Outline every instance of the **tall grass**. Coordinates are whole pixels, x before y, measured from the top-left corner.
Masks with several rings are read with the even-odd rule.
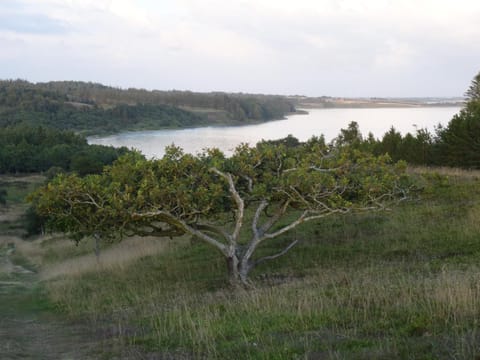
[[[51,298],[63,312],[74,318],[88,317],[96,327],[112,326],[111,335],[126,345],[142,349],[143,353],[162,358],[309,359],[472,359],[480,355],[480,334],[478,330],[480,315],[480,224],[480,178],[459,172],[445,174],[427,173],[421,197],[402,204],[388,212],[329,218],[302,228],[295,234],[302,242],[284,257],[256,269],[252,275],[256,286],[249,291],[227,287],[224,259],[204,245],[186,239],[162,242],[151,239],[144,243],[137,239],[105,249],[99,266],[92,254],[85,254],[86,248],[75,253],[57,241],[45,242],[41,247],[43,252],[41,270]],[[260,250],[265,253],[277,250],[274,245],[268,244]],[[289,241],[289,234],[282,241]]]

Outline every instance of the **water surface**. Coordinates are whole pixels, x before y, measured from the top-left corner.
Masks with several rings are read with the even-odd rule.
[[[366,135],[371,131],[378,139],[393,126],[404,135],[408,132],[414,133],[415,129],[426,128],[433,132],[435,126],[439,124],[445,125],[449,122],[453,115],[459,112],[460,107],[425,107],[421,108],[381,108],[359,109],[311,109],[307,115],[293,115],[284,120],[273,121],[256,125],[241,126],[207,127],[176,130],[166,130],[129,132],[103,137],[91,137],[87,140],[92,144],[119,146],[124,146],[137,149],[149,157],[163,157],[165,146],[174,144],[183,148],[186,152],[195,153],[207,147],[217,147],[229,154],[239,143],[248,143],[252,145],[263,139],[269,140],[282,138],[291,134],[303,142],[314,135],[324,135],[328,142],[338,135],[341,129],[347,127],[350,122],[355,121],[359,124],[362,134]]]

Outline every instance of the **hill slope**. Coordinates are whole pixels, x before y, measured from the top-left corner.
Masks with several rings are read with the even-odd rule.
[[[113,133],[121,131],[201,126],[214,124],[219,125],[239,125],[254,122],[261,122],[284,117],[288,113],[296,111],[293,102],[284,97],[276,96],[217,93],[195,93],[187,91],[150,91],[142,89],[120,89],[94,83],[76,82],[71,81],[40,83],[35,84],[20,80],[0,80],[0,127],[23,125],[38,125],[71,130],[88,135],[106,133]]]

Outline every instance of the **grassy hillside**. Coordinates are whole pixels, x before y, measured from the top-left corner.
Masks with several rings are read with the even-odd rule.
[[[388,212],[329,218],[286,235],[285,242],[296,236],[302,243],[284,257],[257,269],[254,275],[256,287],[251,290],[233,290],[227,286],[223,259],[195,240],[133,239],[103,249],[98,262],[92,253],[93,244],[87,240],[77,248],[61,238],[43,238],[29,243],[23,250],[24,255],[36,264],[50,298],[60,312],[74,319],[88,318],[103,337],[118,344],[115,355],[186,359],[190,358],[301,359],[406,359],[472,359],[480,355],[480,336],[477,330],[480,312],[479,257],[480,172],[414,169],[415,173],[423,173],[424,192]]]
[[[54,82],[33,84],[26,81],[5,81],[0,81],[0,127],[23,125],[44,126],[73,131],[88,135],[110,133],[129,130],[144,130],[200,126],[213,124],[236,125],[278,119],[295,110],[294,103],[284,97],[276,96],[218,93],[195,93],[187,91],[149,91],[141,89],[120,89],[93,83],[77,82]]]

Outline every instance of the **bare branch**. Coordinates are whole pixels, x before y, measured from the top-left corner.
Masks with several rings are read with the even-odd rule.
[[[172,226],[183,230],[188,233],[197,237],[215,247],[223,253],[226,254],[227,248],[225,244],[223,244],[217,240],[201,231],[189,225],[185,222],[181,220],[167,212],[159,210],[161,211],[156,211],[144,213],[134,213],[132,216],[133,219],[140,219],[153,218],[164,221],[168,224]]]
[[[284,255],[300,241],[296,239],[291,243],[284,249],[280,252],[276,254],[268,256],[266,256],[255,261],[255,266],[266,261],[275,259]]]
[[[163,229],[161,228],[156,227],[149,230],[147,229],[141,229],[133,227],[132,229],[127,229],[132,232],[131,233],[132,235],[145,236],[168,237],[172,238],[173,237],[180,236],[185,234],[185,230],[173,227]]]
[[[329,173],[337,171],[341,169],[342,169],[342,167],[330,168],[322,168],[314,166],[310,166],[306,169],[311,170],[313,170],[319,172],[325,173]],[[296,167],[294,168],[290,168],[283,171],[283,173],[287,173],[300,170],[300,169]]]
[[[308,211],[304,211],[297,219],[288,225],[273,233],[266,233],[262,236],[262,240],[274,238],[294,228],[304,222],[308,214]]]
[[[252,221],[252,228],[253,236],[247,247],[242,259],[243,266],[247,266],[250,258],[253,254],[258,246],[264,238],[263,234],[282,216],[288,206],[289,202],[288,199],[282,207],[280,207],[276,214],[271,218],[259,229],[258,226],[258,222],[262,212],[268,205],[268,200],[263,200],[258,207]]]
[[[293,229],[302,223],[322,218],[336,213],[340,213],[344,214],[349,212],[349,209],[328,209],[330,210],[317,211],[307,210],[302,213],[297,219],[288,225],[285,226],[273,233],[268,233],[264,234],[261,240],[274,238],[288,231]],[[312,213],[314,215],[308,215]]]
[[[236,222],[234,230],[230,238],[230,241],[232,244],[236,242],[240,233],[241,228],[243,224],[244,212],[244,202],[240,195],[236,189],[233,179],[231,174],[222,172],[214,167],[209,170],[226,179],[229,185],[229,190],[237,206],[235,213]]]
[[[258,226],[258,221],[260,217],[263,210],[268,206],[268,202],[265,200],[263,200],[259,205],[255,213],[254,217],[252,221],[252,231],[254,235],[254,238],[258,238],[260,236]]]
[[[266,232],[284,215],[287,210],[289,205],[290,205],[290,200],[286,200],[281,206],[279,206],[277,210],[273,216],[267,221],[262,225],[260,233],[262,234]]]
[[[227,232],[220,228],[216,226],[207,224],[197,224],[196,223],[195,228],[201,231],[209,232],[215,234],[219,235],[223,237],[229,242],[230,236]]]

